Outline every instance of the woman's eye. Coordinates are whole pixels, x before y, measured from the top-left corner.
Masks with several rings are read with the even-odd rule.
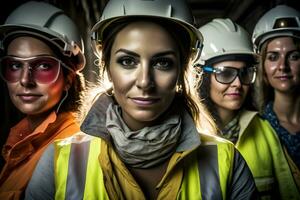
[[[227,69],[226,69],[222,71],[221,71],[217,74],[220,74],[218,75],[226,78],[232,77],[235,73],[235,71]]]
[[[296,52],[294,52],[290,54],[288,59],[292,61],[296,61],[300,59],[300,52],[294,51]]]
[[[47,63],[42,63],[38,64],[35,68],[37,70],[46,70],[51,69],[52,65],[51,67],[51,64]]]
[[[278,55],[273,53],[267,55],[267,59],[270,61],[276,61],[278,59]]]
[[[125,56],[127,57],[122,57],[117,60],[117,64],[118,63],[123,66],[129,68],[134,67],[137,63],[135,59],[131,57],[129,57]]]
[[[153,62],[153,65],[151,65],[155,68],[162,70],[167,70],[173,67],[173,63],[172,59],[166,58],[157,58],[159,59],[155,59]]]
[[[12,71],[16,71],[22,69],[22,64],[17,62],[13,62],[11,63],[10,63],[7,65],[8,69]]]

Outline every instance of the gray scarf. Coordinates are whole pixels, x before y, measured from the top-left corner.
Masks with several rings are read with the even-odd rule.
[[[150,127],[146,127],[140,130],[136,131],[131,131],[127,126],[123,120],[121,116],[121,110],[118,105],[110,104],[106,112],[106,127],[111,135],[115,146],[118,153],[122,161],[132,167],[141,168],[147,168],[152,167],[166,160],[175,152],[180,135],[181,131],[181,119],[179,115],[172,115],[167,119],[166,119],[159,125],[154,126]]]
[[[237,141],[239,136],[240,128],[239,122],[240,116],[240,114],[239,114],[233,118],[223,129],[221,132],[222,136],[227,139],[234,143],[234,145]]]

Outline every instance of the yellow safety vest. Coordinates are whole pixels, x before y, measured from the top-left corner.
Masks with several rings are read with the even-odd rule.
[[[300,194],[296,184],[285,154],[278,138],[276,134],[268,122],[258,117],[257,112],[244,111],[240,118],[240,126],[241,128],[239,138],[236,144],[236,146],[246,161],[254,177],[255,182],[262,199],[278,199],[278,195],[280,195],[280,199],[287,200],[300,200]]]
[[[75,135],[68,141],[64,140],[55,142],[55,182],[56,190],[55,199],[78,199],[95,200],[118,199],[126,199],[120,192],[109,186],[110,178],[113,174],[104,175],[103,168],[99,161],[101,154],[101,150],[106,151],[107,148],[111,148],[105,141],[99,138],[88,136],[82,136]],[[210,198],[217,199],[226,199],[228,188],[231,182],[232,168],[234,160],[234,146],[228,142],[222,141],[217,141],[213,136],[201,136],[202,144],[197,149],[190,152],[184,158],[184,162],[178,165],[178,160],[183,156],[184,152],[177,157],[173,156],[170,160],[169,166],[173,164],[180,166],[182,179],[178,180],[179,187],[179,191],[168,191],[168,188],[162,187],[157,199],[178,199],[183,200],[198,199],[202,199],[202,196],[215,195]],[[178,173],[173,170],[171,176]],[[83,139],[88,137],[91,139]],[[172,179],[173,181],[177,178]]]

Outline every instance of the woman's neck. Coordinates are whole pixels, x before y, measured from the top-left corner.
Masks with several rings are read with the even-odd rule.
[[[294,96],[277,93],[275,93],[274,103],[273,107],[274,111],[280,120],[281,121],[291,122],[299,124],[300,120],[300,96]]]
[[[218,108],[218,112],[221,122],[221,124],[218,124],[219,128],[222,130],[236,115],[238,111],[230,110],[222,108]]]
[[[275,95],[273,109],[276,114],[279,121],[281,125],[285,128],[291,133],[295,133],[300,131],[300,96],[284,95],[286,94],[275,93]]]

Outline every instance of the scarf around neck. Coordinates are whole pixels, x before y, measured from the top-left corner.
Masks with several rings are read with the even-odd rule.
[[[132,167],[139,168],[149,168],[161,163],[166,160],[175,152],[180,135],[181,131],[181,120],[180,115],[174,114],[167,118],[168,119],[163,120],[161,124],[150,127],[145,127],[142,129],[135,131],[131,131],[128,127],[123,120],[121,116],[121,109],[118,105],[110,104],[106,112],[106,127],[112,137],[113,143],[122,161],[128,165]]]
[[[235,144],[237,141],[239,136],[240,128],[239,122],[240,116],[240,114],[237,114],[221,131],[222,137],[226,139],[227,139]]]

